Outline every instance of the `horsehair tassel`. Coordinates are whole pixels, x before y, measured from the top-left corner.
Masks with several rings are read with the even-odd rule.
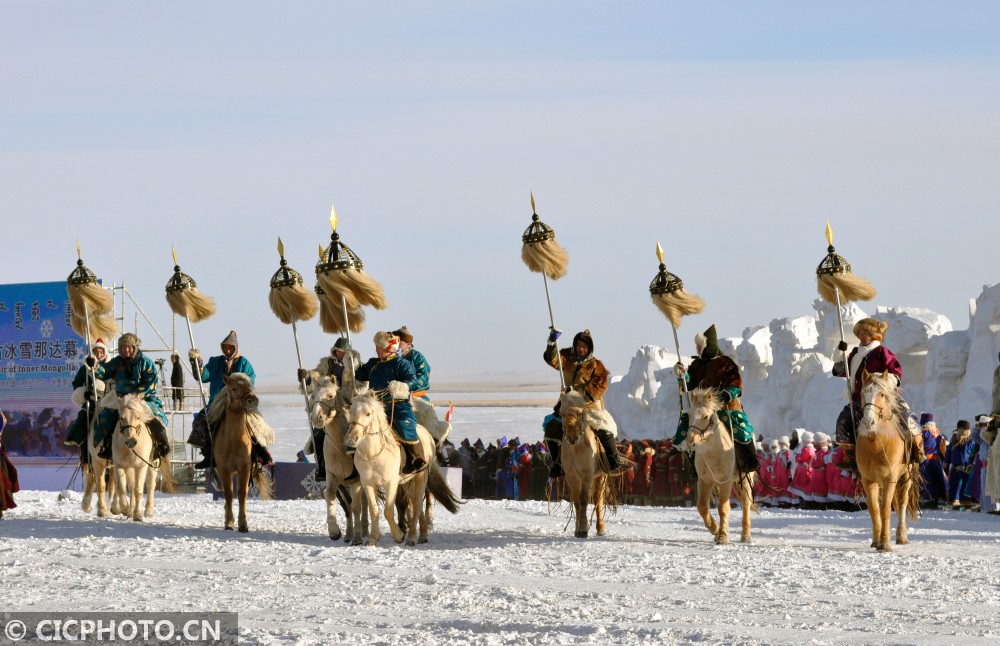
[[[681,288],[673,292],[661,294],[651,294],[651,299],[658,309],[670,322],[675,328],[680,327],[682,317],[687,315],[698,314],[704,310],[705,304],[703,299],[697,295],[691,294]]]
[[[569,261],[568,252],[557,243],[554,228],[541,221],[536,211],[533,193],[531,193],[532,221],[522,235],[522,259],[531,272],[542,273],[553,280],[557,280],[566,275]]]
[[[825,274],[817,276],[817,286],[818,292],[822,299],[833,305],[838,305],[837,294],[839,290],[841,303],[857,301],[868,301],[874,298],[877,293],[875,288],[869,280],[849,272],[831,274]]]

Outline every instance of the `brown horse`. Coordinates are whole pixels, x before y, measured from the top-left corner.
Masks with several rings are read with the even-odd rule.
[[[595,517],[597,536],[605,536],[605,507],[608,503],[613,509],[617,502],[617,494],[614,488],[613,479],[609,477],[602,463],[603,459],[600,446],[595,431],[600,429],[603,421],[598,412],[587,408],[584,396],[575,390],[563,395],[560,411],[563,423],[563,436],[560,459],[565,475],[569,501],[573,504],[576,519],[574,536],[578,538],[588,537],[590,523],[587,514],[588,505],[592,503]]]
[[[741,543],[749,543],[751,530],[750,510],[758,510],[753,501],[752,486],[756,474],[740,475],[737,466],[734,440],[730,431],[717,414],[723,406],[716,389],[697,388],[691,392],[691,404],[688,443],[694,446],[694,462],[698,478],[697,497],[697,509],[706,527],[713,535],[717,545],[729,544],[729,521],[731,501],[734,489],[742,510]],[[718,498],[718,523],[710,513],[710,503],[713,492]]]
[[[213,456],[216,474],[224,492],[225,502],[225,530],[233,530],[235,521],[232,507],[234,490],[233,477],[237,478],[237,494],[239,507],[238,524],[239,531],[245,533],[249,531],[246,513],[246,502],[251,476],[256,484],[261,500],[272,500],[273,484],[267,473],[260,465],[254,464],[251,458],[252,438],[252,423],[263,424],[256,412],[258,402],[250,377],[243,373],[234,373],[224,379],[226,385],[218,394],[208,410],[208,418],[212,421],[219,420],[219,426],[213,441]]]
[[[894,506],[897,514],[896,544],[907,544],[907,514],[912,519],[916,519],[920,483],[919,464],[907,464],[908,447],[905,438],[909,436],[909,431],[896,402],[895,385],[889,373],[872,373],[862,370],[862,414],[856,437],[856,457],[872,523],[872,547],[881,552],[891,552],[891,513]]]

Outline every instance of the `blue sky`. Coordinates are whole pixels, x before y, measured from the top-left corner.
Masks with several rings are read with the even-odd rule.
[[[668,264],[709,306],[681,327],[682,352],[692,352],[691,335],[715,321],[722,336],[739,336],[745,327],[813,311],[815,267],[825,253],[823,226],[831,220],[838,250],[880,289],[876,304],[929,307],[966,328],[968,300],[999,278],[992,250],[1000,201],[1000,11],[994,3],[840,3],[506,2],[87,3],[7,2],[0,7],[0,205],[5,217],[6,283],[60,280],[72,270],[78,237],[88,265],[108,281],[123,281],[162,329],[171,330],[162,289],[172,270],[169,245],[176,244],[181,265],[220,306],[216,317],[195,326],[195,341],[208,353],[235,327],[244,352],[264,375],[291,374],[296,366],[291,332],[267,310],[267,281],[277,266],[276,237],[283,237],[289,263],[311,279],[317,244],[329,242],[329,208],[336,203],[342,236],[385,288],[391,308],[369,314],[358,345],[367,357],[375,330],[408,324],[441,380],[477,372],[537,373],[548,319],[542,280],[520,262],[520,235],[531,219],[528,191],[572,257],[567,277],[551,285],[557,325],[570,332],[590,327],[601,359],[621,374],[639,344],[673,345],[668,325],[648,300],[647,285],[656,272],[655,242],[663,243]],[[299,325],[306,363],[311,365],[334,341],[310,321]]]

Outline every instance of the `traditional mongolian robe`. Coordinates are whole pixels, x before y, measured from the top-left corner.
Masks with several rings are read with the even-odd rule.
[[[229,362],[224,355],[217,355],[210,358],[200,374],[200,381],[209,383],[209,407],[218,394],[225,386],[224,378],[228,377],[237,372],[247,374],[253,384],[255,380],[255,372],[249,360],[241,355],[235,357]]]
[[[603,396],[607,390],[610,374],[601,361],[597,359],[591,353],[583,359],[578,359],[572,349],[566,348],[559,350],[558,358],[556,352],[556,345],[548,344],[543,354],[544,361],[554,368],[559,369],[559,357],[562,359],[562,371],[567,386],[584,394],[589,407],[603,408]]]
[[[419,442],[416,430],[416,421],[409,398],[403,399],[393,399],[388,390],[389,381],[405,382],[412,392],[416,369],[410,361],[395,354],[391,354],[385,359],[372,358],[357,370],[356,377],[358,381],[367,381],[371,390],[380,391],[387,416],[397,437],[403,442],[412,443]]]
[[[99,385],[90,383],[90,376],[91,372],[85,364],[78,371],[72,383],[74,391],[72,401],[81,407],[76,419],[71,426],[68,434],[65,443],[77,445],[83,444],[86,440],[91,420],[97,416],[97,405],[106,387],[103,382]],[[86,391],[94,389],[96,399],[89,408],[89,417],[86,402]],[[105,361],[97,365],[104,365]]]
[[[829,448],[816,448],[813,461],[809,491],[813,501],[818,502],[827,502],[829,490],[826,471],[828,466],[827,459],[830,453]]]
[[[722,354],[711,356],[712,349],[709,345],[701,355],[693,359],[687,370],[688,389],[705,388],[715,388],[726,392],[731,398],[723,409],[719,411],[719,416],[728,429],[732,429],[735,440],[745,444],[754,441],[753,428],[742,408],[740,399],[742,392],[742,380],[739,368],[733,360]],[[682,413],[673,441],[675,445],[680,444],[686,438],[689,424],[688,413]]]
[[[923,445],[926,459],[921,464],[920,469],[923,482],[921,489],[921,499],[930,502],[944,501],[947,497],[947,483],[943,468],[943,458],[946,450],[947,442],[936,428],[934,431],[928,430],[923,431]]]
[[[6,424],[6,418],[2,412],[0,412],[0,516],[2,516],[2,512],[17,507],[12,494],[19,492],[19,486],[17,470],[8,458],[2,444],[3,430]]]
[[[812,501],[812,496],[810,490],[812,479],[812,464],[815,457],[815,449],[811,443],[800,444],[793,455],[792,478],[789,490],[792,494],[804,501]]]
[[[422,398],[429,401],[427,392],[431,386],[429,381],[431,368],[424,355],[416,349],[411,347],[403,356],[413,364],[415,371],[415,377],[411,388],[412,396]]]
[[[851,404],[845,406],[838,418],[836,426],[836,442],[853,444],[857,425],[861,415],[861,401],[862,377],[865,370],[870,373],[882,373],[887,371],[896,377],[897,385],[902,380],[902,370],[898,360],[893,353],[876,340],[865,346],[858,346],[851,351],[846,366],[842,360],[835,363],[832,372],[833,376],[848,378],[853,386],[851,393]],[[854,416],[853,422],[851,418],[852,407]]]
[[[121,397],[130,394],[138,394],[146,401],[155,417],[166,427],[168,422],[160,399],[157,392],[158,375],[154,361],[143,353],[139,351],[131,361],[125,360],[121,355],[95,367],[95,374],[98,379],[104,379],[112,382],[116,393]],[[112,409],[105,408],[100,410],[95,428],[94,441],[95,447],[101,442],[105,433],[112,432],[118,421],[118,412]]]

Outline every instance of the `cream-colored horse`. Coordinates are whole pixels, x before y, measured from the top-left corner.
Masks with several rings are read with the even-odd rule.
[[[377,490],[381,488],[385,493],[383,512],[394,540],[399,544],[405,539],[410,546],[417,544],[416,532],[419,525],[419,543],[427,542],[429,530],[424,505],[428,487],[435,498],[452,513],[457,513],[459,503],[440,473],[434,453],[434,440],[425,428],[418,424],[417,431],[420,448],[419,453],[429,466],[415,474],[403,475],[399,471],[403,462],[403,450],[392,429],[379,396],[372,390],[354,397],[350,411],[347,444],[355,447],[355,465],[360,475],[360,480],[368,505],[371,523],[368,545],[376,545],[380,537],[378,526]],[[408,511],[407,531],[405,536],[395,520],[395,499],[401,489]],[[354,498],[355,524],[360,523],[361,495]]]
[[[153,516],[154,510],[157,473],[162,477],[164,491],[171,490],[173,483],[172,471],[168,457],[154,458],[155,445],[148,424],[153,420],[154,414],[144,399],[139,394],[129,394],[116,400],[119,419],[112,438],[112,452],[115,471],[118,476],[116,499],[122,514],[136,521],[142,521]],[[141,508],[144,491],[146,496],[145,509]]]
[[[752,487],[756,474],[745,474],[741,479],[737,466],[734,440],[730,430],[717,414],[723,407],[716,389],[697,388],[691,392],[691,409],[689,413],[689,430],[687,442],[694,447],[694,462],[698,478],[697,495],[697,509],[706,527],[715,538],[716,545],[729,544],[729,519],[731,508],[731,497],[735,494],[742,510],[741,543],[749,543],[751,536],[750,512],[759,510],[753,501]],[[711,514],[710,505],[713,492],[718,496],[718,522]]]
[[[605,536],[605,506],[609,501],[614,508],[616,495],[609,477],[603,466],[600,445],[595,433],[600,427],[601,419],[591,410],[586,407],[586,401],[581,393],[572,391],[563,395],[560,410],[563,426],[560,460],[564,473],[570,502],[574,505],[575,519],[575,537],[584,539],[588,536],[590,524],[587,513],[588,505],[593,504],[597,535]]]
[[[256,412],[258,403],[250,378],[245,373],[234,373],[224,379],[226,384],[213,401],[208,412],[208,420],[220,419],[219,426],[212,443],[215,472],[222,487],[225,499],[225,530],[234,530],[233,498],[234,494],[233,476],[237,478],[238,520],[238,531],[245,533],[249,531],[246,510],[246,502],[251,476],[256,484],[261,500],[271,500],[273,495],[273,484],[266,470],[253,462],[251,456],[251,434],[250,415]]]
[[[908,447],[904,438],[910,434],[895,402],[895,384],[888,372],[872,374],[862,370],[862,413],[856,436],[856,457],[872,523],[872,547],[881,552],[891,552],[891,513],[894,506],[897,514],[896,544],[907,544],[907,515],[916,518],[920,487],[919,465],[907,463]]]
[[[85,479],[85,488],[81,506],[82,510],[87,513],[91,513],[93,496],[96,489],[97,499],[97,516],[101,518],[109,517],[108,497],[111,501],[110,514],[117,515],[121,511],[116,494],[118,478],[114,472],[112,459],[99,458],[100,442],[95,444],[95,424],[91,424],[87,433],[88,463],[84,469]],[[117,405],[117,397],[112,389],[102,400],[100,408]],[[107,477],[110,469],[111,476]]]
[[[348,486],[343,483],[354,469],[354,458],[346,452],[345,438],[348,428],[347,418],[350,406],[348,399],[349,388],[338,388],[335,378],[320,376],[310,397],[310,421],[314,428],[324,428],[323,456],[325,461],[326,483],[324,494],[326,502],[327,523],[329,535],[332,540],[340,540],[342,533],[336,518],[336,506],[340,487],[344,486],[351,500],[359,496],[361,492],[360,481],[356,480]],[[367,506],[363,507],[360,522],[355,525],[352,509],[345,505],[346,531],[343,535],[345,541],[354,544],[360,544],[364,535],[368,533],[368,521]]]

